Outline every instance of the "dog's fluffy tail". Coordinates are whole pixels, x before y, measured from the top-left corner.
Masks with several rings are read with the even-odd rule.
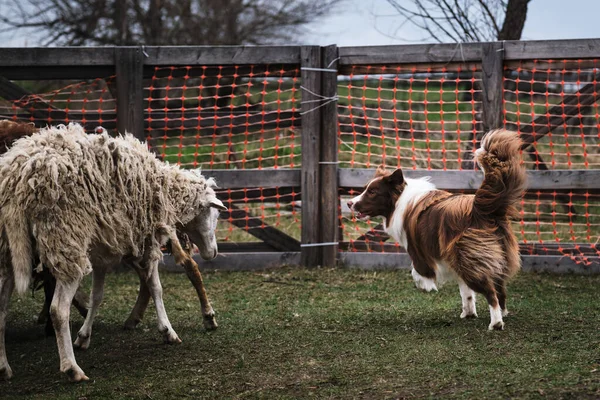
[[[488,132],[481,140],[481,147],[475,153],[476,160],[484,172],[484,179],[480,188],[476,191],[473,210],[474,216],[485,219],[494,219],[516,216],[517,212],[515,204],[522,197],[526,184],[526,176],[525,169],[521,162],[520,150],[522,142],[517,133],[501,129]]]

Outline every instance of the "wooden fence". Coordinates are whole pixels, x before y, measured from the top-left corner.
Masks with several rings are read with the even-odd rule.
[[[259,269],[286,264],[297,264],[312,267],[319,265],[332,266],[338,263],[363,268],[408,268],[410,264],[407,254],[344,251],[339,235],[339,195],[341,190],[361,187],[372,175],[372,170],[340,168],[338,162],[338,107],[335,101],[323,101],[335,98],[338,88],[338,74],[347,74],[353,65],[373,66],[413,64],[430,65],[445,65],[451,63],[477,63],[481,69],[481,122],[484,131],[502,126],[503,69],[506,62],[518,60],[551,59],[587,59],[600,58],[600,40],[563,40],[559,41],[513,41],[484,43],[353,47],[321,46],[215,47],[16,48],[0,48],[0,97],[14,102],[29,94],[13,81],[27,80],[86,79],[116,75],[117,130],[132,132],[144,141],[148,122],[145,117],[143,80],[152,76],[156,67],[186,65],[282,65],[295,66],[301,68],[302,96],[302,112],[297,115],[302,128],[302,169],[232,170],[213,170],[205,173],[217,179],[222,189],[248,188],[245,196],[253,197],[252,190],[276,188],[285,194],[285,188],[301,191],[301,241],[294,239],[272,227],[253,226],[252,218],[239,209],[231,209],[224,217],[240,212],[249,222],[249,232],[262,240],[263,244],[222,244],[220,256],[210,262],[199,262],[204,269]],[[599,94],[594,86],[587,85],[572,96],[567,96],[559,107],[561,111],[538,116],[531,126],[520,129],[525,141],[530,144],[586,107],[597,102]],[[600,170],[541,170],[529,171],[529,190],[600,190]],[[409,177],[429,175],[440,189],[469,191],[477,188],[482,179],[481,173],[471,170],[432,171],[406,171]],[[600,272],[597,256],[589,257],[592,264],[583,266],[567,257],[556,255],[523,255],[524,270]],[[66,121],[60,110],[43,106],[26,111],[43,117],[51,113],[54,124]],[[176,268],[168,257],[165,263],[167,268]]]

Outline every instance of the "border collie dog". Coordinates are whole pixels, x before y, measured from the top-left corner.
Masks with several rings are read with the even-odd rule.
[[[502,317],[506,315],[506,283],[520,268],[520,261],[518,243],[510,225],[510,220],[517,212],[515,204],[522,196],[525,188],[526,174],[520,155],[521,141],[516,133],[500,129],[489,132],[482,138],[481,147],[475,153],[475,158],[484,173],[483,183],[474,195],[455,194],[437,189],[427,178],[419,179],[404,178],[400,168],[391,173],[382,166],[378,168],[375,176],[366,186],[362,193],[348,202],[348,206],[361,218],[384,216],[386,232],[404,247],[412,259],[412,276],[418,288],[428,291],[437,290],[437,286],[448,280],[457,280],[462,300],[462,318],[476,317],[475,293],[483,294],[488,302],[491,316],[490,330],[501,330],[505,327]]]

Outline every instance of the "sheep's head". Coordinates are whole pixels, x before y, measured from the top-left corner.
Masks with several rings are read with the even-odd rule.
[[[196,216],[188,223],[182,227],[182,231],[187,234],[193,243],[198,247],[201,257],[206,260],[214,259],[218,253],[217,243],[215,233],[218,220],[219,212],[227,209],[221,201],[216,196],[214,189],[216,185],[213,179],[207,179],[207,190],[205,200],[202,205],[198,208]]]

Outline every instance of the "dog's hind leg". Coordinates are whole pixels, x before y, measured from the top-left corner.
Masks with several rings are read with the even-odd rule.
[[[490,315],[491,321],[489,326],[489,330],[504,330],[504,323],[502,319],[502,309],[501,311],[498,295],[495,286],[491,278],[485,277],[481,277],[480,279],[474,280],[465,279],[465,283],[473,290],[483,294],[488,302],[490,311]]]
[[[501,309],[502,316],[506,316],[508,315],[508,311],[506,305],[506,298],[507,296],[505,283],[503,282],[496,282],[495,287],[497,294],[500,309]]]
[[[460,316],[462,318],[477,318],[476,303],[476,293],[470,288],[461,280],[459,278],[458,283],[459,287],[462,301],[462,312]]]

